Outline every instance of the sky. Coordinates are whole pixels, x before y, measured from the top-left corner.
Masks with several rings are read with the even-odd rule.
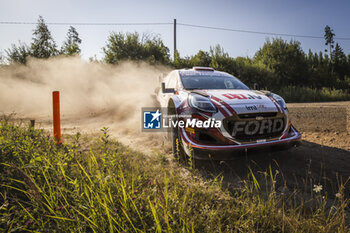
[[[244,30],[299,35],[309,35],[323,37],[326,24],[331,27],[338,38],[349,38],[349,40],[334,39],[343,49],[346,54],[350,53],[350,1],[300,0],[289,1],[285,0],[219,0],[215,1],[199,0],[179,0],[175,1],[165,0],[130,0],[126,1],[112,0],[62,0],[58,1],[46,0],[0,0],[0,52],[5,55],[4,50],[20,41],[30,45],[34,24],[16,25],[1,24],[1,22],[36,22],[40,14],[47,23],[172,23],[175,18],[180,23]],[[200,50],[209,51],[210,47],[220,44],[231,57],[244,56],[252,57],[258,49],[262,47],[267,38],[272,36],[265,35],[187,27],[182,25],[177,25],[177,49],[181,57],[194,55]],[[82,40],[82,58],[87,59],[95,56],[99,59],[103,57],[102,49],[106,44],[109,35],[113,32],[134,32],[158,35],[173,54],[173,25],[144,25],[140,26],[130,25],[85,26],[81,25],[73,25],[77,30]],[[286,40],[294,39],[300,41],[302,47],[306,52],[310,49],[315,52],[325,51],[324,39],[303,38],[284,36],[282,38]],[[58,46],[61,46],[66,36],[69,25],[48,25],[51,32]]]

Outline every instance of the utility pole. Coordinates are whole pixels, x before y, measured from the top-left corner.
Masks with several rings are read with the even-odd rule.
[[[177,48],[176,50],[176,19],[174,19],[174,62],[175,60]]]

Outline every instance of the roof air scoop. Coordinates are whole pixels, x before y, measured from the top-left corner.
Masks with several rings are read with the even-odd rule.
[[[214,71],[214,69],[210,67],[202,67],[197,66],[193,67],[193,70],[198,71]]]

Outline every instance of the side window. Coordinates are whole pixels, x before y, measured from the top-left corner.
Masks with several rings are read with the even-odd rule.
[[[170,74],[169,77],[169,78],[166,84],[167,84],[166,87],[169,88],[173,88],[175,89],[177,85],[177,81],[176,77],[177,77],[175,72],[174,72]]]
[[[178,74],[176,74],[176,78],[177,82],[176,86],[176,90],[182,90],[183,88],[182,82],[181,79]]]

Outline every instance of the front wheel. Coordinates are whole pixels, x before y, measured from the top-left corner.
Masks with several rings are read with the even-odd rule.
[[[195,167],[195,160],[193,156],[193,152],[194,151],[190,150],[190,155],[187,154],[184,149],[180,134],[179,133],[179,129],[176,127],[175,126],[172,130],[171,136],[172,138],[172,151],[175,158],[182,163],[183,163],[191,168],[191,169]]]
[[[178,127],[173,127],[170,134],[172,142],[172,152],[175,158],[182,160],[184,160],[186,157],[185,151],[184,150],[182,144],[181,138],[179,134],[179,130]]]

